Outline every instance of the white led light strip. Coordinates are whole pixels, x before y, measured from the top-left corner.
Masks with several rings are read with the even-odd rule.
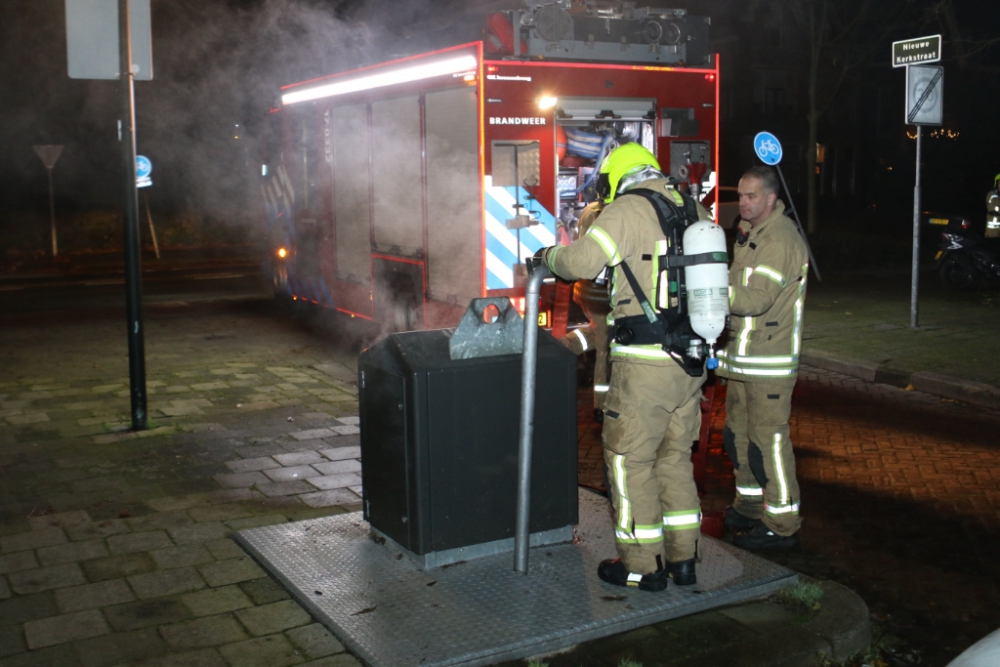
[[[478,64],[477,57],[471,54],[444,60],[369,75],[344,81],[339,81],[282,95],[282,103],[286,105],[392,85],[400,83],[417,81],[438,76],[461,73],[476,69]]]

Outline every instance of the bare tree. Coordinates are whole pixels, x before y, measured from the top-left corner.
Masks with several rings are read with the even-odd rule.
[[[852,70],[868,62],[878,50],[885,50],[888,59],[888,38],[891,32],[898,29],[904,10],[913,0],[780,0],[797,25],[805,43],[808,84],[808,137],[806,155],[807,209],[807,231],[816,231],[816,215],[817,201],[816,172],[817,158],[815,149],[818,139],[820,121]]]
[[[965,71],[978,68],[983,58],[992,46],[1000,45],[1000,37],[985,39],[971,39],[964,36],[955,15],[953,0],[939,0],[924,10],[923,22],[929,26],[936,26],[947,36],[946,43],[952,53],[946,60],[955,59],[958,63],[961,71]]]

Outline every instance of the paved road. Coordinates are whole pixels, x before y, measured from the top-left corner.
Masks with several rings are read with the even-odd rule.
[[[185,298],[150,304],[146,313],[151,432],[138,439],[128,432],[127,364],[120,306],[85,310],[48,307],[12,314],[3,306],[13,295],[0,291],[0,543],[0,664],[115,665],[148,658],[153,665],[194,664],[283,664],[352,665],[351,658],[221,537],[236,528],[357,509],[350,416],[357,414],[354,366],[359,338],[371,332],[288,318],[267,300],[231,298],[197,301]],[[792,425],[804,498],[803,548],[779,559],[806,574],[841,581],[861,593],[885,628],[923,656],[925,665],[939,665],[999,625],[996,546],[1000,532],[1000,451],[995,441],[1000,415],[916,392],[866,383],[829,372],[805,369],[794,402]],[[721,451],[722,412],[716,406],[704,509],[723,509],[732,493],[732,473]],[[581,397],[581,482],[600,486],[599,433],[589,420],[589,396]],[[572,655],[551,661],[553,667],[578,664]]]

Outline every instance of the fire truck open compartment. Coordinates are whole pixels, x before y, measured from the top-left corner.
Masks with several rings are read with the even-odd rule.
[[[657,156],[663,170],[691,189],[707,193],[718,181],[718,61],[712,57],[697,67],[663,65],[664,44],[635,45],[630,57],[640,64],[594,61],[576,46],[560,60],[537,57],[486,56],[483,41],[470,43],[284,87],[282,107],[273,114],[280,147],[264,181],[265,219],[276,292],[380,323],[393,330],[455,326],[473,297],[523,295],[523,261],[541,247],[570,242],[579,212],[591,200],[600,160],[611,148],[625,141],[639,141]],[[540,34],[531,26],[521,29],[522,36]],[[275,256],[277,246],[288,250],[284,260]]]

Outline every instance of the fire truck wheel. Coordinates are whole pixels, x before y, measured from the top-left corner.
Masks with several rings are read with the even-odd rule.
[[[281,266],[274,268],[272,275],[272,284],[273,296],[279,310],[284,313],[291,316],[296,317],[300,316],[304,307],[303,302],[293,299],[288,283],[287,274],[285,267]]]
[[[281,301],[289,298],[288,285],[288,280],[287,271],[285,267],[281,265],[275,265],[272,270],[272,287],[275,298]]]

